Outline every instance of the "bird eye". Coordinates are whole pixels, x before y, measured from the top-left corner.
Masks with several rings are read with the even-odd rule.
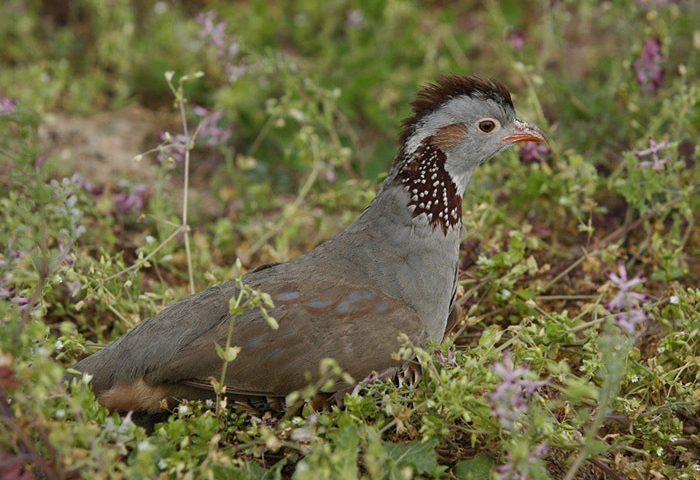
[[[484,119],[486,120],[481,120],[478,125],[479,129],[483,132],[485,133],[489,133],[493,131],[496,127],[496,124],[494,120],[488,119]]]

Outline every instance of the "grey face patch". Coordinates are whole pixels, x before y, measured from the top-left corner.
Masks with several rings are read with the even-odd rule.
[[[445,156],[445,170],[456,187],[457,195],[462,196],[469,182],[475,168],[508,146],[502,140],[503,132],[509,129],[515,120],[515,110],[508,105],[485,97],[463,95],[451,99],[431,113],[427,115],[417,123],[412,134],[408,138],[404,146],[405,154],[414,154],[428,138],[433,138],[445,129],[455,125],[465,125],[467,133],[461,142],[443,142],[441,149]],[[489,134],[479,131],[478,122],[486,118],[496,119],[501,126]]]
[[[401,137],[401,142],[405,144],[409,137],[415,132],[417,127],[429,115],[440,110],[452,100],[462,98],[470,98],[485,101],[491,101],[499,105],[504,109],[513,109],[513,103],[508,89],[501,83],[493,79],[487,79],[472,75],[451,74],[438,78],[434,83],[430,83],[423,86],[412,105],[413,115],[403,121],[404,130]]]
[[[476,98],[468,96],[460,96],[450,100],[431,113],[427,115],[416,125],[412,135],[407,140],[405,147],[408,152],[413,152],[425,138],[435,135],[442,128],[456,124],[464,124],[469,128],[483,118],[496,118],[504,128],[515,120],[515,111],[508,106],[489,99]]]

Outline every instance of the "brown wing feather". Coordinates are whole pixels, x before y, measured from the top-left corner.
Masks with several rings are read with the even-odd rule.
[[[226,383],[232,393],[256,393],[262,395],[284,395],[307,384],[306,373],[317,376],[321,360],[328,357],[336,359],[342,367],[356,379],[362,379],[373,370],[381,371],[398,364],[391,360],[391,353],[397,351],[400,345],[398,339],[399,331],[420,344],[424,339],[423,328],[416,314],[394,299],[381,294],[377,290],[345,284],[335,284],[311,291],[303,286],[286,283],[266,289],[277,304],[271,313],[278,321],[280,329],[274,330],[254,312],[234,320],[233,344],[242,348],[238,357],[227,369]],[[157,372],[151,380],[181,379],[205,381],[212,376],[218,379],[222,363],[214,351],[214,343],[224,344],[228,328],[228,319],[196,339],[180,352],[180,356],[166,368]],[[196,362],[197,368],[190,368]]]
[[[307,373],[317,377],[321,360],[328,357],[336,359],[343,369],[359,381],[374,370],[382,371],[398,365],[390,356],[401,347],[397,336],[402,332],[418,345],[424,343],[426,336],[423,325],[416,313],[403,302],[382,293],[377,289],[344,281],[345,275],[330,268],[325,275],[316,273],[313,261],[306,261],[302,269],[293,262],[274,266],[246,276],[246,282],[271,295],[276,305],[271,312],[280,325],[278,330],[272,330],[257,310],[250,310],[234,320],[233,344],[242,348],[239,356],[227,369],[226,384],[231,395],[280,397],[307,384]],[[224,345],[229,326],[228,300],[239,292],[232,281],[189,297],[168,307],[132,330],[107,347],[77,364],[76,369],[93,375],[93,389],[102,398],[128,399],[133,387],[152,387],[148,409],[155,407],[158,386],[166,386],[172,397],[199,398],[198,390],[208,395],[209,378],[220,378],[222,360],[215,354],[215,344]]]

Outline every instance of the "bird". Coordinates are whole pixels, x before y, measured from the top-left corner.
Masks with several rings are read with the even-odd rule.
[[[509,90],[500,81],[474,75],[448,74],[422,86],[412,104],[412,114],[402,122],[399,151],[375,197],[350,226],[310,251],[287,262],[262,266],[241,277],[244,284],[269,295],[274,305],[268,313],[277,320],[277,330],[270,327],[258,308],[249,308],[235,318],[233,344],[241,348],[236,358],[225,371],[225,392],[228,397],[254,405],[271,405],[318,378],[319,363],[330,357],[355,380],[395,372],[402,364],[395,354],[406,338],[419,347],[443,340],[450,315],[455,316],[461,230],[462,200],[476,167],[518,142],[548,142],[542,130],[517,118]],[[211,378],[219,379],[224,363],[216,352],[216,345],[225,345],[230,323],[229,300],[241,291],[235,280],[215,286],[171,304],[103,348],[74,365],[74,370],[87,377],[98,401],[110,411],[154,414],[165,411],[184,399],[208,399],[216,397]],[[329,394],[340,392],[349,385],[336,381]]]

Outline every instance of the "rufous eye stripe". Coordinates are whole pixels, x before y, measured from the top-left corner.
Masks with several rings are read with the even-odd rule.
[[[468,134],[468,129],[465,124],[457,123],[440,128],[432,137],[431,142],[433,145],[444,150],[448,148],[454,147],[463,142]]]

